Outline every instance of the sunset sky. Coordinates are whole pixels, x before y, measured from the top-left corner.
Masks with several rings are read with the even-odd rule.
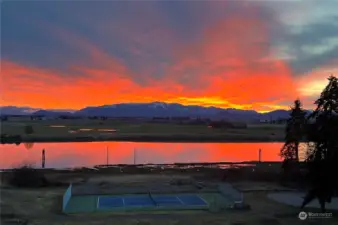
[[[126,102],[144,102],[159,101],[229,108],[250,109],[265,111],[288,108],[297,97],[303,101],[306,108],[312,108],[313,102],[327,83],[326,78],[331,74],[338,75],[338,1],[334,0],[234,1],[145,1],[5,1],[1,3],[1,74],[0,105],[28,106],[35,108],[58,109],[78,109],[88,106],[95,106]]]

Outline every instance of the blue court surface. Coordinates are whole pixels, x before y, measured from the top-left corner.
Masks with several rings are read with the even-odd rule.
[[[115,208],[124,207],[154,207],[158,206],[162,207],[169,206],[179,206],[183,207],[196,206],[206,206],[208,205],[206,201],[197,195],[192,194],[190,195],[169,196],[167,195],[145,196],[102,196],[98,198],[97,207],[99,209]]]

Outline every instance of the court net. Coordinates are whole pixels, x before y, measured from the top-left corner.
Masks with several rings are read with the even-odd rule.
[[[72,196],[72,184],[70,184],[63,196],[63,206],[62,210],[65,211],[68,204]]]
[[[152,196],[150,191],[148,191],[148,196],[154,205],[157,205],[156,201],[154,200]]]

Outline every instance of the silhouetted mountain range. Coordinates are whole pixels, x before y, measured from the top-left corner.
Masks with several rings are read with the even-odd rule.
[[[37,109],[28,107],[24,107],[8,106],[3,106],[1,107],[0,108],[0,114],[3,115],[28,115],[33,113],[40,109]]]
[[[0,113],[3,115],[34,115],[55,117],[58,116],[94,116],[117,117],[196,117],[216,119],[235,120],[249,121],[252,120],[272,120],[288,118],[290,111],[286,110],[277,110],[266,113],[260,113],[253,110],[225,109],[214,107],[190,106],[185,106],[180,104],[174,103],[169,104],[160,102],[154,102],[152,103],[127,103],[108,105],[93,107],[87,107],[77,111],[65,110],[52,110],[34,109],[26,107],[18,107],[10,106],[0,107]]]
[[[52,115],[56,116],[61,115],[74,115],[72,114],[76,111],[72,110],[63,109],[65,110],[54,109],[50,110],[45,110],[38,108],[23,107],[9,106],[3,106],[1,107],[0,108],[0,115],[42,115],[40,116]]]
[[[48,116],[52,117],[65,116],[71,116],[75,114],[73,112],[65,111],[59,111],[43,110],[39,110],[33,113],[32,114],[32,115],[37,116]]]

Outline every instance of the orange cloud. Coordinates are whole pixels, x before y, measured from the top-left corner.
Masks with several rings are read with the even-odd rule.
[[[279,102],[291,101],[299,95],[295,85],[293,81],[291,72],[286,62],[273,58],[271,51],[271,47],[268,21],[262,20],[259,15],[259,8],[244,8],[242,13],[235,12],[231,16],[227,15],[225,19],[220,19],[203,31],[201,38],[197,42],[187,46],[179,51],[175,62],[167,73],[166,82],[174,80],[186,88],[189,88],[195,91],[195,100],[205,99],[205,104],[215,103],[218,106],[225,106],[229,107],[261,110],[262,111],[286,107],[278,105]],[[190,95],[188,99],[194,99]]]
[[[81,68],[77,68],[84,74],[91,74],[91,76],[78,77],[61,75],[55,71],[45,69],[26,67],[12,62],[2,61],[2,67],[3,81],[1,87],[1,105],[7,105],[26,106],[47,108],[62,108],[79,109],[91,105],[93,106],[113,103],[130,102],[144,102],[153,101],[176,102],[188,105],[197,105],[240,108],[261,110],[268,104],[276,104],[271,100],[267,99],[265,103],[260,100],[269,95],[255,91],[255,87],[247,91],[242,91],[241,85],[250,85],[258,80],[264,84],[271,82],[269,77],[250,76],[247,78],[242,78],[230,79],[228,83],[222,79],[218,84],[214,77],[215,86],[211,86],[203,90],[204,94],[188,88],[190,87],[178,84],[173,80],[167,83],[162,83],[162,81],[153,81],[146,86],[142,86],[127,77],[112,77],[108,79],[101,79],[112,75],[107,71],[102,71],[93,69]],[[278,94],[279,90],[273,91],[273,86],[269,94]],[[282,77],[277,77],[279,82],[285,82]],[[260,88],[268,89],[262,86]],[[256,86],[260,86],[259,82]]]
[[[143,66],[144,70],[140,70],[140,74],[145,82],[141,84],[134,79],[138,74],[126,65],[122,59],[114,56],[88,40],[68,30],[59,27],[43,25],[47,31],[64,42],[84,53],[84,57],[75,62],[71,61],[68,66],[69,70],[65,72],[54,69],[32,67],[5,60],[1,61],[3,78],[0,105],[6,105],[27,106],[39,108],[61,108],[78,109],[88,106],[93,106],[125,102],[146,102],[153,101],[174,102],[189,105],[215,106],[225,108],[253,109],[260,111],[266,111],[289,107],[282,104],[288,101],[292,102],[299,94],[291,76],[291,73],[285,61],[274,59],[271,52],[270,29],[268,22],[260,17],[260,9],[256,7],[245,7],[241,13],[236,12],[227,14],[225,18],[220,18],[214,21],[201,31],[200,37],[191,43],[177,42],[171,34],[169,29],[155,29],[154,32],[146,33],[142,36],[137,36],[133,39],[141,45],[148,41],[154,40],[154,46],[161,46],[160,50],[165,51],[165,45],[171,41],[170,53],[163,69],[164,76],[156,76],[154,72],[159,65],[155,62]],[[146,52],[139,50],[138,54],[141,58]]]

